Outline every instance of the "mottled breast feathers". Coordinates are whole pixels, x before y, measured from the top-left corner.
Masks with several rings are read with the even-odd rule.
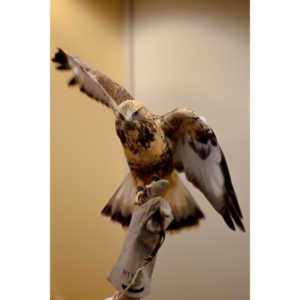
[[[135,126],[128,123],[117,118],[116,123],[116,130],[117,134],[120,139],[122,144],[125,149],[129,149],[133,154],[137,154],[144,151],[150,147],[151,143],[155,140],[155,136],[157,131],[157,129],[153,123],[146,120],[140,121],[138,125]]]

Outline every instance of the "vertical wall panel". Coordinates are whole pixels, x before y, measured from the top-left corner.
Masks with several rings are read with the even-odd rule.
[[[136,99],[145,103],[153,112],[161,114],[178,107],[187,107],[206,117],[209,123],[215,130],[227,158],[233,181],[244,215],[247,233],[233,232],[227,228],[222,218],[217,214],[200,193],[188,184],[207,218],[198,229],[183,232],[177,235],[169,236],[160,253],[154,274],[153,291],[149,299],[179,299],[240,300],[249,299],[249,14],[248,1],[228,0],[175,1],[171,0],[158,0],[148,1],[134,1],[134,82]]]
[[[114,116],[108,109],[79,92],[78,87],[70,88],[66,85],[72,74],[68,72],[57,72],[51,63],[51,292],[53,300],[94,300],[103,299],[112,294],[113,289],[106,279],[106,275],[119,254],[124,234],[122,229],[105,218],[100,218],[99,213],[123,179],[125,171],[122,147],[114,131]],[[60,47],[77,56],[91,66],[107,74],[120,83],[124,83],[123,70],[123,50],[121,36],[121,1],[63,0],[51,0],[51,56],[55,51],[56,47]]]

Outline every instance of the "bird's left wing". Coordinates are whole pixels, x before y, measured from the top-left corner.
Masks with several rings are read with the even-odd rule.
[[[90,97],[114,110],[117,108],[115,107],[124,101],[132,99],[134,98],[122,87],[107,76],[99,72],[92,69],[87,65],[81,61],[76,57],[70,55],[61,49],[58,49],[52,61],[58,64],[57,69],[60,70],[72,70],[75,76],[69,81],[69,85],[79,84],[81,91],[86,94]]]
[[[223,217],[228,226],[235,231],[234,221],[242,231],[245,231],[242,221],[242,215],[231,180],[227,164],[221,148],[213,131],[202,117],[198,117],[193,111],[185,109],[177,109],[161,117],[162,128],[171,144],[173,155],[174,165],[177,170],[185,172],[187,179],[195,185],[202,192],[212,205]]]

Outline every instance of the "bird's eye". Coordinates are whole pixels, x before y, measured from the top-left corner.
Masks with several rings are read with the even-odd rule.
[[[132,117],[136,117],[138,115],[139,111],[138,110],[136,111],[132,114]]]

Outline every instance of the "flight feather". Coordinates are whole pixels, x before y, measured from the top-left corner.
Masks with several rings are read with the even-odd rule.
[[[73,71],[74,75],[69,81],[69,85],[74,85],[78,84],[82,92],[88,95],[88,96],[114,110],[116,109],[117,105],[127,100],[133,99],[129,92],[107,76],[98,71],[91,69],[88,65],[84,63],[78,58],[68,54],[63,49],[58,49],[52,61],[57,63],[57,69],[62,70],[69,70]]]
[[[198,117],[193,111],[186,109],[177,109],[165,115],[161,118],[162,122],[162,127],[172,147],[174,165],[177,170],[185,173],[187,179],[198,188],[217,211],[222,215],[224,220],[231,229],[235,230],[234,222],[242,231],[246,231],[242,222],[242,215],[232,183],[226,160],[222,150],[213,131],[202,117]]]

